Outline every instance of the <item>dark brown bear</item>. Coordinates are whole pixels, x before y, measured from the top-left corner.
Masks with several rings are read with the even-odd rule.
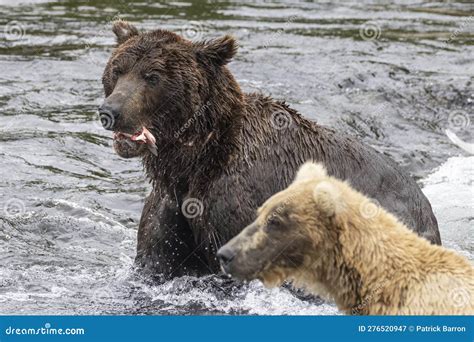
[[[377,201],[420,235],[434,243],[441,244],[436,220],[429,203],[413,179],[388,158],[354,139],[305,119],[287,105],[260,94],[244,94],[226,65],[237,52],[236,40],[228,36],[205,42],[191,42],[169,31],[159,30],[141,33],[132,25],[119,20],[113,27],[118,44],[104,71],[103,82],[106,98],[99,111],[103,125],[114,132],[114,148],[119,155],[125,157],[140,156],[154,189],[146,200],[139,227],[136,264],[156,276],[172,277],[187,274],[199,275],[219,271],[219,264],[215,256],[218,248],[238,233],[255,218],[255,210],[270,196],[288,186],[300,165],[309,160],[322,162],[332,176],[349,180],[353,187]]]

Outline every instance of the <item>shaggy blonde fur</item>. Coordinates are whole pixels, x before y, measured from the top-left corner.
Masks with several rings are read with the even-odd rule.
[[[467,259],[445,248],[433,245],[410,230],[392,215],[344,182],[327,175],[320,164],[308,163],[301,167],[294,182],[288,188],[269,199],[259,211],[259,220],[264,220],[280,202],[289,196],[294,196],[291,220],[297,222],[294,234],[303,234],[313,241],[312,247],[300,252],[305,253],[304,263],[296,268],[286,267],[269,267],[258,276],[268,286],[276,286],[286,279],[291,279],[296,286],[304,287],[314,294],[325,295],[334,298],[339,308],[349,314],[392,315],[474,315],[474,268]]]

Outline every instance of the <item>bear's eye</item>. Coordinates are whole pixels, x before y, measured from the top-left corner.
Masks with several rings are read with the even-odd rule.
[[[280,218],[279,218],[275,215],[271,215],[267,220],[267,228],[270,229],[277,229],[281,227],[282,226],[282,222],[281,222]]]
[[[159,79],[159,78],[158,74],[154,73],[147,73],[142,77],[151,85],[156,85],[158,83]]]

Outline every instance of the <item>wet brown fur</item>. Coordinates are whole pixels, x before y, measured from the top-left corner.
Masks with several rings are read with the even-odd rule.
[[[408,225],[434,243],[440,243],[436,220],[428,202],[415,182],[392,161],[354,139],[307,120],[284,103],[261,94],[243,92],[226,65],[236,53],[237,44],[232,37],[226,36],[205,42],[191,42],[170,31],[158,30],[142,33],[128,23],[120,21],[114,24],[118,44],[106,66],[102,79],[107,100],[114,100],[121,105],[121,115],[115,123],[114,130],[133,134],[143,125],[156,137],[157,156],[140,146],[136,150],[117,142],[115,150],[123,157],[141,156],[148,177],[153,184],[153,190],[145,204],[138,233],[137,264],[152,274],[162,274],[169,277],[185,274],[203,274],[219,271],[219,264],[214,255],[218,248],[254,219],[255,211],[270,195],[288,186],[300,164],[310,159],[323,161],[331,174],[341,179],[350,179],[356,188],[378,199],[381,204],[405,221]],[[182,213],[182,205],[189,198],[197,199],[203,203],[203,212],[195,218],[185,218]],[[272,121],[275,112],[284,113],[290,120],[289,128],[277,129]]]

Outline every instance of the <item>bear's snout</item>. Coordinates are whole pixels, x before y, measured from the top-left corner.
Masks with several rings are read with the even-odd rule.
[[[107,99],[98,109],[99,114],[99,118],[103,127],[107,130],[112,130],[114,129],[115,123],[118,118],[120,114],[117,108],[114,106],[108,103]]]
[[[217,257],[220,263],[222,268],[225,273],[229,273],[230,265],[236,254],[231,248],[227,246],[224,246],[219,249],[217,253]]]

